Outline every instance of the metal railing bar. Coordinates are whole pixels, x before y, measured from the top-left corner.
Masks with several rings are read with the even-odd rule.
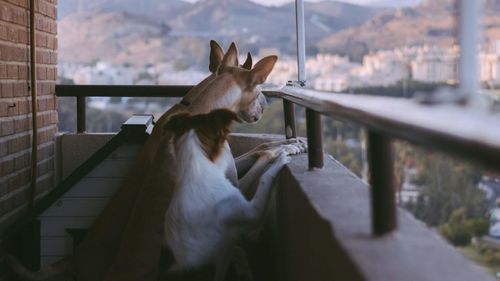
[[[79,96],[84,97],[182,97],[194,86],[190,85],[134,85],[56,85],[56,95],[59,97],[75,97]]]
[[[77,119],[77,131],[78,133],[82,133],[86,131],[86,97],[84,96],[77,96],[76,99]]]
[[[285,135],[287,139],[294,138],[298,137],[297,136],[295,120],[295,107],[293,103],[289,101],[285,100],[283,100],[284,119],[285,125]]]
[[[306,119],[308,150],[308,157],[309,169],[319,169],[323,168],[324,164],[323,157],[323,144],[321,116],[320,114],[310,109],[306,109]]]
[[[500,131],[497,126],[500,122],[500,116],[455,105],[423,105],[411,100],[396,98],[327,93],[313,90],[287,86],[278,90],[264,90],[263,92],[270,96],[279,97],[326,115],[331,116],[339,120],[356,123],[376,132],[382,133],[390,137],[409,141],[417,144],[451,153],[496,169],[500,169]]]
[[[368,131],[367,138],[368,158],[368,162],[370,174],[372,221],[372,232],[377,236],[386,234],[397,228],[397,218],[395,197],[394,176],[394,165],[392,145],[388,137],[372,131]]]

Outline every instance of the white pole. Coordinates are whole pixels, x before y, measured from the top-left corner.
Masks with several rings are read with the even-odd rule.
[[[460,92],[465,96],[469,96],[477,92],[480,84],[479,79],[478,47],[479,41],[479,20],[480,2],[483,0],[460,0],[460,9],[459,13],[460,21],[460,60],[459,65],[460,87]]]
[[[306,81],[305,62],[305,37],[304,14],[304,4],[303,0],[295,0],[296,12],[296,26],[297,48],[297,55],[298,77],[298,83],[302,86],[304,86]]]

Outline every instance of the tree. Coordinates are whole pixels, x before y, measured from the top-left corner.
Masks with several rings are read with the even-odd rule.
[[[452,212],[457,209],[463,207],[468,218],[482,218],[486,212],[487,208],[486,197],[483,191],[477,188],[477,184],[480,179],[481,175],[480,171],[467,164],[463,163],[444,155],[432,153],[428,154],[419,154],[417,156],[417,160],[419,172],[418,180],[423,184],[422,192],[424,208],[420,208],[414,213],[416,217],[422,220],[432,226],[437,226],[447,222]]]
[[[469,244],[471,240],[472,236],[466,224],[466,215],[465,208],[460,208],[452,212],[448,223],[442,225],[439,229],[441,235],[447,239],[451,243],[456,246],[465,246]]]

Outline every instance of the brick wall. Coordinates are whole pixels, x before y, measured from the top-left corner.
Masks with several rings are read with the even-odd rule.
[[[0,225],[25,209],[28,198],[30,183],[31,136],[31,109],[29,35],[29,0],[0,0],[0,175]],[[36,14],[37,80],[38,108],[37,120],[38,124],[38,164],[37,195],[41,195],[53,187],[54,175],[54,135],[57,131],[57,120],[55,90],[57,55],[57,41],[56,8],[57,0],[36,0],[35,10]]]

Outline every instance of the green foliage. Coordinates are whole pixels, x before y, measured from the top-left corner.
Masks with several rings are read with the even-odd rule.
[[[439,229],[439,231],[443,237],[444,237],[451,243],[456,246],[465,246],[469,244],[471,240],[472,236],[471,237],[470,231],[467,227],[466,223],[465,208],[461,208],[456,210],[451,214],[450,219],[448,223],[442,225]]]
[[[486,249],[486,250],[483,255],[484,255],[484,260],[487,264],[492,265],[496,265],[500,264],[500,253],[499,251],[495,249],[489,248],[490,249]]]
[[[467,226],[471,232],[471,234],[475,237],[480,237],[488,234],[489,228],[489,221],[483,218],[477,218],[475,219],[469,219],[467,222]]]
[[[463,207],[457,209],[452,212],[448,221],[448,222],[444,224],[439,227],[439,231],[443,237],[444,237],[451,243],[456,246],[465,246],[469,244],[472,237],[480,237],[486,235],[488,231],[488,221],[483,218],[475,219],[467,219],[466,209]]]
[[[422,184],[422,197],[412,211],[416,217],[422,220],[432,226],[438,226],[448,221],[449,217],[453,210],[464,207],[466,214],[468,218],[482,218],[487,210],[486,198],[484,192],[476,187],[481,176],[481,172],[472,166],[455,160],[455,159],[440,154],[419,152],[415,154],[415,161],[419,171],[418,182]]]

